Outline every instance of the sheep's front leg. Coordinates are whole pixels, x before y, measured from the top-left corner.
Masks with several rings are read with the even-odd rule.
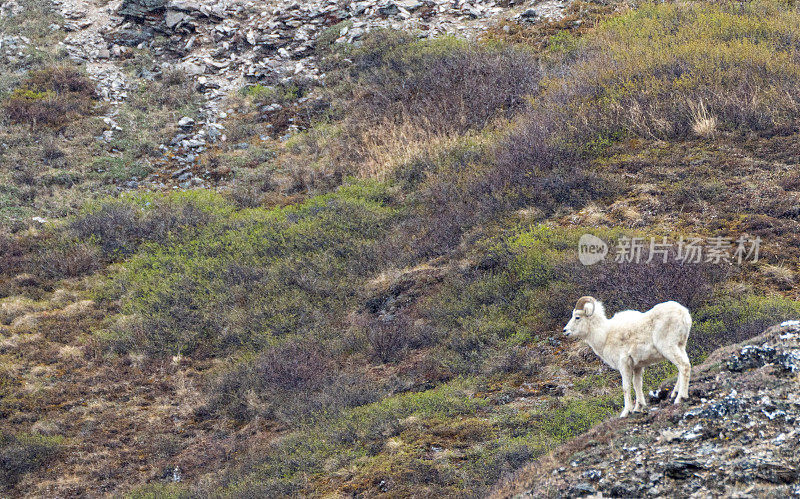
[[[633,383],[636,402],[632,412],[642,412],[646,409],[647,405],[643,392],[643,367],[638,367],[633,370]]]
[[[630,391],[631,391],[631,386],[632,370],[627,362],[622,362],[620,366],[620,373],[622,377],[622,383],[624,395],[624,408],[620,416],[621,418],[628,416],[632,408],[632,403]]]

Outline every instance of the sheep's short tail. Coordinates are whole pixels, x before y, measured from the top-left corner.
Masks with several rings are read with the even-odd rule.
[[[681,322],[683,326],[684,330],[684,337],[683,341],[685,343],[688,338],[689,334],[692,324],[692,319],[689,311],[684,306],[683,312],[681,315]]]

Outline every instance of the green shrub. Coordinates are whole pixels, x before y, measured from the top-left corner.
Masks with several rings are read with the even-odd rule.
[[[166,484],[160,483],[153,483],[137,487],[130,491],[124,496],[128,499],[187,499],[192,496],[188,487],[182,483],[170,483]]]
[[[402,420],[445,421],[471,414],[485,405],[485,401],[470,398],[464,390],[467,386],[466,382],[461,381],[419,393],[410,393],[388,397],[378,402],[332,414],[327,420],[318,420],[303,426],[296,432],[281,440],[247,469],[237,470],[222,481],[224,494],[239,497],[255,497],[261,494],[292,495],[310,493],[313,479],[323,473],[359,465],[362,473],[371,473],[373,467],[381,465],[382,457],[379,453],[389,438],[396,436],[403,430]]]
[[[122,311],[140,334],[128,335],[129,346],[156,354],[195,353],[205,356],[246,346],[265,346],[271,339],[291,334],[306,334],[335,322],[338,316],[355,298],[353,290],[361,278],[387,264],[378,254],[380,241],[397,213],[389,204],[385,186],[378,184],[356,184],[329,195],[317,197],[299,205],[280,209],[231,212],[198,228],[186,237],[146,244],[113,275],[107,290],[113,296],[121,296]],[[221,197],[208,194],[214,200],[226,206]]]
[[[797,118],[800,63],[797,58],[800,13],[794,4],[769,0],[759,0],[746,3],[727,2],[708,4],[645,4],[634,11],[604,21],[595,32],[581,39],[584,58],[573,65],[565,76],[571,83],[566,87],[557,81],[547,82],[551,90],[544,105],[551,111],[561,108],[561,112],[592,122],[574,137],[577,145],[588,135],[623,133],[666,139],[705,134],[703,127],[737,130],[762,130],[793,126]]]
[[[188,191],[162,196],[147,194],[125,195],[117,199],[101,200],[89,203],[83,213],[71,220],[67,227],[67,232],[79,240],[96,242],[102,251],[104,257],[110,260],[118,259],[134,253],[142,243],[163,243],[187,230],[199,230],[204,226],[231,213],[232,208],[216,195],[203,191]]]
[[[289,435],[263,454],[259,455],[250,466],[233,472],[222,481],[226,494],[251,497],[261,494],[302,495],[314,491],[320,480],[347,470],[344,484],[368,495],[378,492],[379,482],[384,487],[381,491],[399,495],[458,494],[482,495],[501,475],[513,472],[529,460],[538,457],[603,420],[619,409],[618,397],[588,397],[563,403],[555,399],[548,401],[546,407],[532,412],[517,408],[489,408],[485,399],[467,395],[476,389],[470,380],[458,380],[428,391],[391,396],[379,402],[348,410]]]
[[[304,96],[309,90],[312,82],[296,79],[286,83],[280,83],[274,86],[266,86],[258,84],[246,87],[245,91],[245,95],[252,99],[256,105],[260,106],[273,103],[286,104],[296,100]]]
[[[116,182],[122,182],[135,177],[139,179],[144,178],[150,172],[151,168],[145,164],[141,162],[131,160],[130,155],[122,157],[113,157],[107,156],[96,158],[92,163],[91,169],[98,174],[98,176],[107,181]]]

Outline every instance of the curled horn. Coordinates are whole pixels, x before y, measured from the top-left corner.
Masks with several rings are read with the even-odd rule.
[[[583,310],[586,304],[591,303],[592,307],[591,308],[591,312],[586,315],[591,316],[594,314],[595,308],[594,298],[590,296],[585,296],[580,298],[575,305],[575,310]]]

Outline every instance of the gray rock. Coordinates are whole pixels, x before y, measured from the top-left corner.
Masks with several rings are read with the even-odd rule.
[[[184,167],[174,172],[172,175],[173,178],[179,178],[186,174],[188,172],[190,172],[191,167]]]
[[[676,459],[666,464],[664,471],[666,475],[674,479],[685,479],[690,477],[697,471],[705,469],[705,466],[701,463],[695,460],[687,459]]]
[[[212,142],[216,142],[220,137],[221,133],[218,129],[214,127],[210,127],[208,130],[208,134],[209,138]]]
[[[178,69],[179,69],[192,76],[204,74],[206,70],[204,65],[197,64],[190,62],[182,62],[177,65]]]
[[[351,41],[360,38],[364,35],[364,29],[362,28],[351,28],[348,32],[350,42]]]
[[[581,497],[594,494],[596,493],[596,489],[588,483],[584,483],[577,484],[569,489],[568,494],[571,497]]]
[[[595,481],[599,480],[602,476],[602,472],[600,470],[592,468],[592,469],[587,470],[581,475],[585,478],[590,480]]]
[[[154,33],[152,29],[148,27],[138,29],[124,29],[116,31],[107,37],[109,42],[116,44],[131,47],[136,47],[153,39]]]
[[[195,120],[189,117],[184,116],[179,120],[178,125],[182,128],[190,128],[194,126],[195,122]]]
[[[422,7],[425,4],[421,1],[417,0],[398,0],[397,5],[405,9],[410,12],[412,12]]]
[[[521,13],[519,17],[521,21],[528,22],[534,22],[539,15],[538,12],[534,9],[529,9]]]
[[[145,18],[147,15],[163,11],[166,5],[166,0],[123,0],[118,12],[120,15],[141,18]]]
[[[166,25],[169,29],[173,29],[178,27],[187,21],[190,17],[189,15],[183,12],[174,10],[167,10],[165,14],[165,21]]]
[[[756,476],[761,479],[774,484],[788,484],[793,483],[800,478],[800,474],[797,469],[777,462],[769,462],[765,463],[760,463],[756,472]]]
[[[382,15],[389,17],[399,14],[400,10],[397,4],[393,2],[388,2],[379,7],[378,8],[378,12]]]
[[[752,345],[746,345],[741,351],[739,356],[733,357],[727,361],[727,367],[730,371],[737,372],[741,372],[745,370],[760,367],[769,364],[776,364],[781,367],[784,371],[791,373],[800,371],[800,355],[796,352],[777,352],[775,348],[767,345],[760,346]]]

